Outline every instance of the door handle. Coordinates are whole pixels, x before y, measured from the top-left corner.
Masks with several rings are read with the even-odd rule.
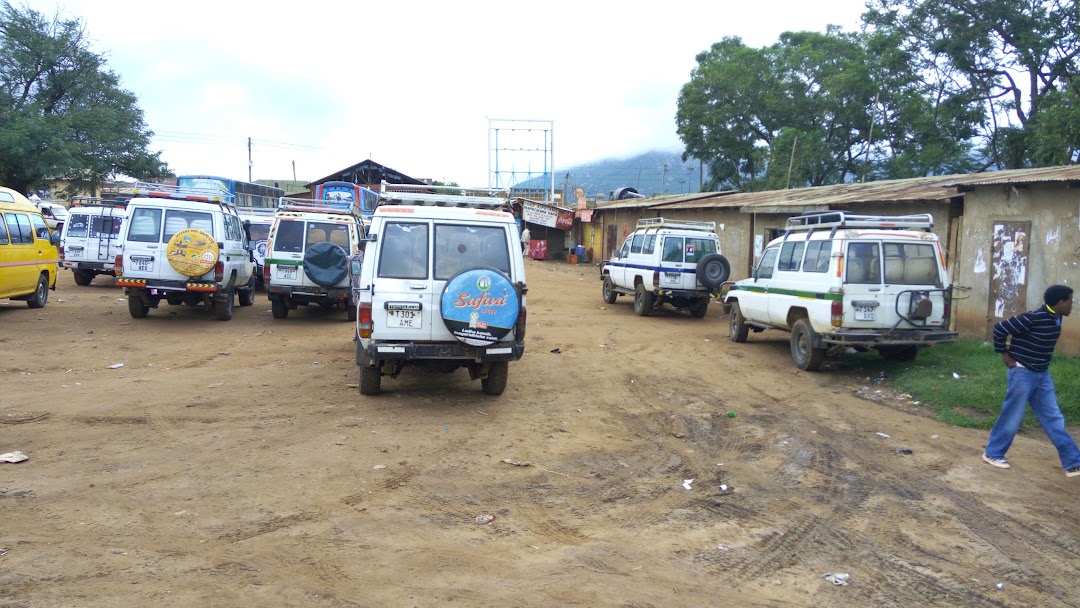
[[[415,290],[422,290],[427,288],[426,284],[410,284],[409,288]]]

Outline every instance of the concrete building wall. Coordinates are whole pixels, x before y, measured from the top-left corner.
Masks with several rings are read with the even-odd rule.
[[[1059,184],[1034,184],[1030,187],[1020,188],[1005,185],[979,187],[965,195],[964,212],[960,234],[960,255],[956,256],[955,282],[958,287],[954,308],[957,328],[962,335],[990,339],[992,325],[1000,319],[994,314],[997,303],[991,301],[991,280],[994,274],[995,261],[992,257],[995,224],[1006,222],[1030,222],[1030,233],[1025,237],[1026,244],[1018,254],[1027,256],[1026,274],[1021,295],[1024,300],[1020,310],[1031,310],[1041,305],[1044,289],[1053,284],[1063,284],[1078,288],[1080,282],[1080,190]],[[1069,354],[1080,354],[1080,315],[1063,322],[1063,331],[1057,351]]]

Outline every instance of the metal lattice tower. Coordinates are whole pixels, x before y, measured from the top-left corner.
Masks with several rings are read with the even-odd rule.
[[[543,193],[543,200],[554,203],[555,197],[554,162],[553,144],[554,136],[554,120],[489,119],[489,184],[490,188],[507,188],[516,196],[531,197],[526,195],[532,192]],[[537,177],[542,177],[543,188],[531,187],[524,191],[516,185]]]

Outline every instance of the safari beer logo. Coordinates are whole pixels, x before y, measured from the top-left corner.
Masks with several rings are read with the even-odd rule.
[[[500,271],[492,269],[474,269],[462,272],[449,280],[442,294],[441,305],[442,318],[448,330],[459,340],[469,345],[482,346],[492,344],[507,335],[516,322],[520,306],[518,295],[509,278]]]

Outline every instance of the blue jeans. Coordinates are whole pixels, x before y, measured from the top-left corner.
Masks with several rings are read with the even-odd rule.
[[[1080,450],[1066,429],[1063,416],[1060,411],[1053,382],[1048,371],[1038,372],[1017,366],[1007,370],[1007,390],[1001,412],[992,429],[984,452],[989,458],[1002,459],[1010,447],[1022,421],[1026,405],[1030,403],[1034,413],[1057,450],[1064,469],[1080,466]]]

